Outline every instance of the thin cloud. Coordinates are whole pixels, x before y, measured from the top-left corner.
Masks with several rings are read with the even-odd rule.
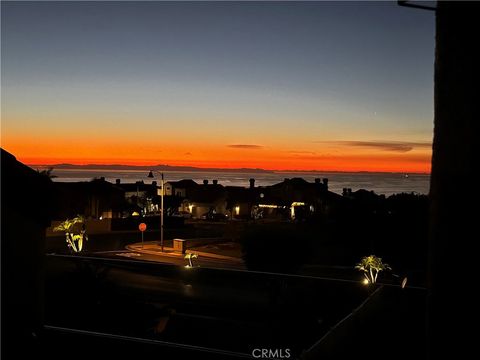
[[[310,151],[298,150],[290,150],[285,152],[295,155],[316,155],[316,152]]]
[[[405,153],[411,151],[415,148],[431,148],[432,144],[429,142],[412,142],[390,141],[317,141],[317,143],[328,143],[337,145],[354,147],[373,148],[382,151]]]
[[[265,147],[261,145],[249,144],[234,144],[230,145],[226,145],[231,148],[242,149],[262,149]]]

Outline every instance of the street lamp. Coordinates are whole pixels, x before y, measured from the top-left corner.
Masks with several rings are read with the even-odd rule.
[[[160,236],[161,252],[165,251],[164,250],[164,175],[165,174],[161,173],[161,203],[160,222],[161,220],[160,229]],[[148,175],[149,178],[153,178],[154,176],[152,171],[150,171]]]
[[[160,216],[161,220],[160,234],[161,240],[161,252],[165,251],[164,250],[164,175],[165,174],[161,173],[161,212]]]

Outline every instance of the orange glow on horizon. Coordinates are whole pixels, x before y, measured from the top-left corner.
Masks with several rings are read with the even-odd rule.
[[[101,165],[112,165],[153,166],[157,165],[184,166],[203,168],[223,168],[227,169],[244,168],[257,168],[275,171],[287,170],[302,171],[385,172],[416,173],[429,173],[431,165],[431,149],[415,149],[405,152],[393,152],[345,146],[314,144],[311,151],[292,151],[276,145],[253,148],[240,148],[222,144],[210,144],[199,141],[186,143],[142,143],[137,140],[128,142],[76,140],[72,143],[69,139],[56,140],[52,139],[18,138],[9,138],[8,141],[2,141],[2,147],[16,156],[18,160],[28,165],[53,165],[65,163],[76,165],[96,164]]]
[[[256,168],[273,171],[291,170],[294,171],[323,171],[346,172],[389,172],[412,173],[420,173],[429,174],[431,165],[427,158],[423,161],[419,161],[418,159],[398,161],[392,161],[387,158],[361,157],[355,159],[350,157],[340,158],[339,157],[331,158],[326,157],[321,161],[302,161],[288,160],[257,162],[245,160],[182,160],[174,161],[123,159],[113,158],[109,159],[103,158],[77,158],[73,159],[63,158],[52,158],[30,157],[17,156],[18,160],[28,165],[56,165],[61,164],[84,165],[92,164],[101,165],[157,166],[158,165],[181,166],[203,168],[221,168],[228,169],[249,168],[253,169]]]

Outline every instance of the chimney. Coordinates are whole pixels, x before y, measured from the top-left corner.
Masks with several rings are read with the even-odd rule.
[[[206,179],[202,181],[204,182],[203,183],[204,185],[208,185],[208,180]]]
[[[255,186],[255,180],[256,179],[252,178],[250,180],[249,178],[250,187],[252,190]]]
[[[321,180],[320,178],[315,178],[315,184],[320,184]]]
[[[213,185],[217,185],[218,184],[218,180],[214,179],[215,180],[212,180]]]
[[[116,183],[118,186],[121,182],[121,179],[116,179]]]
[[[327,191],[328,189],[328,178],[323,178],[323,180],[322,180],[324,185]]]

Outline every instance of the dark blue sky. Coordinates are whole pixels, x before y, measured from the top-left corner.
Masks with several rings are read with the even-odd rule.
[[[2,2],[2,103],[4,110],[2,141],[8,143],[9,132],[16,140],[24,129],[61,136],[76,128],[78,121],[107,129],[114,123],[119,125],[112,135],[121,139],[141,126],[155,131],[180,129],[188,142],[200,138],[214,143],[220,134],[224,143],[252,143],[275,147],[293,138],[295,147],[327,141],[430,141],[432,128],[434,25],[434,13],[396,6],[396,2],[236,2],[54,2],[50,3]]]

